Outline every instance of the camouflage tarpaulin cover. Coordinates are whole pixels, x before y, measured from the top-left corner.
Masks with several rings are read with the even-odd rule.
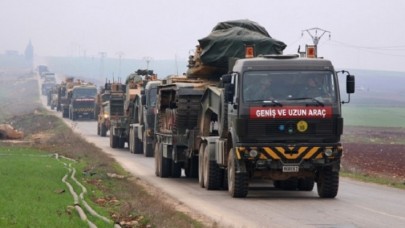
[[[263,27],[254,22],[247,20],[239,20],[235,21],[220,22],[207,37],[198,40],[201,48],[202,48],[201,59],[202,63],[206,65],[227,68],[229,57],[244,58],[245,56],[245,45],[254,45],[255,49],[255,55],[266,54],[281,54],[287,45],[281,41],[271,38]]]

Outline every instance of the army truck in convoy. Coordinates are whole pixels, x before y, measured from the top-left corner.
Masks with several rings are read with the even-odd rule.
[[[154,154],[155,137],[154,133],[155,119],[156,109],[155,111],[156,102],[157,86],[161,84],[161,80],[157,80],[157,75],[150,72],[145,74],[141,92],[138,96],[136,96],[133,103],[133,107],[134,119],[136,119],[135,123],[130,124],[129,131],[129,148],[131,153],[143,153],[147,157],[152,157]]]
[[[144,83],[146,83],[150,80],[156,80],[156,78],[152,76],[154,71],[150,70],[141,70],[139,69],[127,77],[125,84],[126,87],[124,97],[120,99],[120,104],[123,106],[122,111],[122,116],[116,118],[116,121],[111,114],[110,120],[111,124],[110,129],[110,146],[114,148],[116,147],[120,148],[124,148],[126,143],[128,143],[128,147],[132,153],[142,153],[142,148],[135,150],[134,143],[134,137],[137,137],[135,133],[130,141],[130,130],[132,124],[139,124],[142,120],[142,109],[139,109],[140,98],[143,88]],[[118,98],[116,102],[118,104]]]
[[[75,84],[74,79],[74,77],[73,77],[67,76],[69,77],[65,77],[64,81],[62,81],[58,89],[58,100],[57,111],[61,111],[62,113],[62,117],[64,118],[68,118],[69,116],[69,105],[70,101],[68,95],[68,91],[72,89]]]
[[[90,83],[84,83],[80,81],[77,85],[73,86],[73,88],[68,92],[69,106],[69,118],[72,120],[82,119],[86,119],[95,120],[94,112],[95,114],[95,101],[97,93],[97,89],[95,85]]]
[[[96,100],[95,115],[97,119],[97,135],[104,137],[106,136],[106,134],[110,127],[109,116],[108,110],[106,109],[108,101],[110,100],[111,92],[111,84],[110,82],[106,82],[103,87],[100,87],[99,91],[96,97]]]
[[[136,96],[141,93],[142,77],[135,72],[127,76],[125,83],[125,91],[122,92],[122,96],[113,98],[111,95],[110,101],[110,105],[115,104],[114,109],[118,109],[119,104],[121,111],[121,115],[117,115],[113,118],[112,112],[110,119],[111,124],[110,129],[110,146],[113,148],[125,148],[125,143],[129,143],[129,125],[134,123],[133,102]],[[130,147],[130,145],[127,146]]]
[[[208,37],[199,40],[199,45],[194,56],[190,58],[187,77],[174,77],[163,81],[162,85],[158,87],[156,124],[155,171],[156,175],[162,177],[180,177],[182,167],[188,177],[198,177],[200,186],[208,190],[226,188],[232,197],[247,197],[249,183],[256,178],[272,180],[277,189],[311,191],[316,183],[319,196],[323,198],[334,198],[338,193],[340,161],[342,154],[340,139],[343,129],[343,119],[341,113],[341,100],[337,73],[329,60],[318,58],[301,58],[297,55],[282,55],[285,44],[270,37],[263,27],[251,21],[230,21],[219,23]],[[354,77],[346,71],[341,72],[347,74],[346,88],[349,95],[354,92]],[[315,87],[311,87],[311,80],[316,81]]]

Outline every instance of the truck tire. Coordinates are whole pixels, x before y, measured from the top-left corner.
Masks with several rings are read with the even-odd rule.
[[[206,146],[206,143],[204,142],[203,141],[200,145],[199,149],[198,162],[198,178],[200,187],[204,188],[204,167],[203,163],[204,159],[204,154]]]
[[[165,178],[170,177],[171,175],[171,159],[167,158],[166,159],[163,155],[163,145],[160,145],[159,148],[160,159],[159,163],[160,177]]]
[[[69,116],[69,110],[67,109],[62,109],[62,117],[64,118],[68,118]]]
[[[145,142],[147,141],[144,141],[143,144],[143,153],[145,157],[153,157],[154,155],[153,144],[149,144]]]
[[[247,196],[248,190],[248,177],[247,173],[245,173],[237,172],[236,162],[237,162],[234,149],[233,148],[229,151],[228,158],[228,191],[232,197],[237,198],[242,198]]]
[[[125,146],[125,140],[126,142],[125,138],[121,137],[117,137],[117,142],[118,140],[117,145],[118,143],[117,147],[120,148],[124,148]]]
[[[134,136],[134,145],[135,149],[134,153],[137,154],[142,154],[143,152],[143,143],[138,137],[138,133],[136,130],[134,133],[135,138]]]
[[[207,190],[216,190],[220,188],[221,184],[221,170],[216,161],[214,161],[210,160],[210,153],[208,145],[207,147],[206,145],[203,158],[203,162],[204,168],[203,167],[204,172],[203,177],[204,181],[204,185]]]
[[[223,93],[220,95],[221,107],[219,111],[220,112],[218,118],[218,132],[220,137],[225,139],[228,133],[228,118],[227,120],[228,104],[225,102],[224,95]]]
[[[313,178],[307,178],[303,179],[299,179],[298,184],[298,190],[303,191],[312,191],[314,187],[314,184],[315,182]]]
[[[118,137],[113,135],[111,129],[110,130],[110,147],[113,148],[117,148],[118,144],[117,146],[118,142]]]
[[[198,171],[199,173],[198,166],[198,157],[193,155],[192,155],[190,159],[189,157],[185,166],[185,174],[187,178],[198,178]]]
[[[100,135],[103,137],[105,137],[107,132],[107,126],[106,128],[105,124],[102,124],[101,126],[101,130]]]
[[[155,175],[159,177],[161,176],[160,167],[160,156],[161,158],[160,151],[160,143],[156,142],[155,145],[154,157],[155,163]]]
[[[181,176],[182,167],[180,163],[177,162],[177,163],[172,159],[171,158],[172,163],[171,161],[171,176],[174,178],[180,178]]]
[[[100,127],[100,126],[97,122],[97,135],[100,135],[101,134]]]
[[[154,155],[153,144],[149,143],[147,143],[147,139],[146,132],[145,130],[143,133],[143,153],[145,157],[153,157]]]
[[[332,171],[331,167],[326,167],[323,169],[318,171],[317,185],[317,189],[318,195],[322,198],[335,198],[338,192],[339,180],[339,172],[333,171]]]

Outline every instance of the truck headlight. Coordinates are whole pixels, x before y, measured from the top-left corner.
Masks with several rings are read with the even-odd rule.
[[[249,155],[251,158],[255,158],[258,154],[258,151],[253,149],[249,151]]]
[[[108,118],[110,116],[108,114],[104,114],[104,118]]]
[[[324,151],[324,154],[328,157],[332,156],[333,152],[334,151],[330,148],[326,148]]]

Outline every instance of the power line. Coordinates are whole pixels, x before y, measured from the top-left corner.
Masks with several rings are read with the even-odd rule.
[[[350,48],[365,52],[375,54],[387,56],[404,57],[405,57],[405,54],[401,54],[389,53],[394,51],[396,52],[405,50],[405,46],[400,45],[396,46],[387,46],[383,47],[383,46],[378,47],[364,46],[354,45],[341,42],[335,40],[331,40],[328,42],[323,43],[326,45],[337,46],[339,46],[347,48]],[[395,48],[397,49],[392,49]]]

